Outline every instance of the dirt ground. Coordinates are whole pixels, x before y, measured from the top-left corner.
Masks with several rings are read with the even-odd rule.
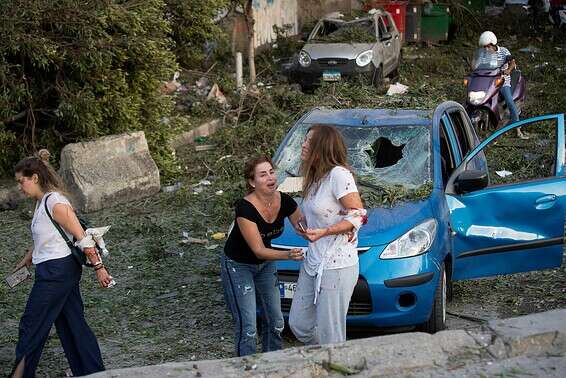
[[[220,280],[219,258],[224,242],[210,239],[212,233],[226,230],[230,199],[226,197],[234,184],[215,176],[206,165],[206,153],[194,153],[191,149],[183,155],[183,163],[201,168],[187,171],[195,173],[182,179],[182,189],[173,193],[160,193],[154,197],[89,214],[92,224],[113,226],[106,240],[112,255],[106,263],[117,282],[117,287],[106,290],[98,288],[92,271],[86,269],[83,274],[82,289],[87,318],[99,340],[107,369],[179,361],[233,357],[232,324],[224,303]],[[448,329],[478,328],[488,320],[566,307],[566,269],[565,265],[558,269],[518,274],[488,279],[455,283],[453,301],[449,304]],[[401,69],[401,81],[412,87],[408,98],[429,97],[435,102],[446,99],[462,99],[464,92],[461,80],[466,71],[460,56],[471,52],[471,47],[455,43],[451,45],[431,47],[408,47],[405,52],[405,62]],[[529,96],[524,115],[541,114],[566,110],[566,88],[552,83],[564,82],[565,74],[559,70],[566,59],[566,46],[554,44],[542,46],[536,41],[508,38],[508,43],[516,50],[532,43],[543,50],[539,53],[519,53],[518,58],[528,79]],[[6,276],[24,253],[31,239],[29,228],[33,208],[29,201],[15,210],[0,212],[0,277]],[[7,376],[13,360],[19,322],[31,284],[27,282],[12,290],[0,284],[0,375]],[[44,350],[38,373],[39,378],[63,376],[67,364],[56,335],[53,331]],[[209,239],[208,246],[181,243],[184,236]],[[212,182],[211,186],[197,186],[198,182],[206,178]],[[366,337],[368,332],[352,332],[351,337]],[[286,346],[296,345],[296,341],[287,335]],[[194,194],[195,185],[203,190]],[[280,140],[273,140],[274,148]]]

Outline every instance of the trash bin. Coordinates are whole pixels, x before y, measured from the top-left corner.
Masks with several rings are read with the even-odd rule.
[[[407,1],[378,1],[380,0],[364,4],[363,8],[367,11],[373,8],[381,8],[390,13],[396,26],[398,30],[402,40],[404,39],[405,29],[405,21],[406,17]]]
[[[445,4],[438,4],[426,3],[423,7],[421,22],[421,37],[423,41],[431,42],[444,41],[448,41],[450,21],[451,20],[450,13],[450,8]]]
[[[421,4],[413,3],[409,3],[406,8],[405,29],[405,35],[404,33],[405,42],[409,43],[413,43],[421,41],[421,28],[422,6]]]

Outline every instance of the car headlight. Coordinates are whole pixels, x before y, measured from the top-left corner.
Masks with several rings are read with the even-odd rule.
[[[356,58],[356,64],[361,67],[363,67],[367,65],[372,61],[373,56],[373,52],[372,50],[368,50],[359,54]]]
[[[308,67],[311,63],[311,58],[309,54],[306,51],[302,50],[299,52],[299,56],[298,58],[299,64],[303,67]]]
[[[485,98],[487,92],[483,91],[474,92],[473,91],[468,93],[470,94],[468,95],[470,103],[471,103],[474,105],[478,105],[482,103]]]
[[[416,226],[406,233],[394,241],[390,243],[380,255],[380,259],[394,259],[415,256],[427,252],[431,246],[435,238],[437,226],[437,223],[435,219],[429,219],[424,222]]]

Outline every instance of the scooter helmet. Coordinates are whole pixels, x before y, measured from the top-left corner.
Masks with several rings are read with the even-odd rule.
[[[490,45],[497,45],[497,38],[493,32],[489,31],[485,31],[480,35],[479,40],[479,45],[480,47],[484,47]]]

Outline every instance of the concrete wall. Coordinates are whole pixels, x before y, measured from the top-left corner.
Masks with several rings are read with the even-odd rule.
[[[258,47],[274,41],[276,36],[273,30],[273,25],[282,26],[288,24],[292,25],[292,28],[289,32],[290,35],[295,35],[299,32],[298,25],[298,0],[253,0],[253,8],[255,23],[255,46]]]

